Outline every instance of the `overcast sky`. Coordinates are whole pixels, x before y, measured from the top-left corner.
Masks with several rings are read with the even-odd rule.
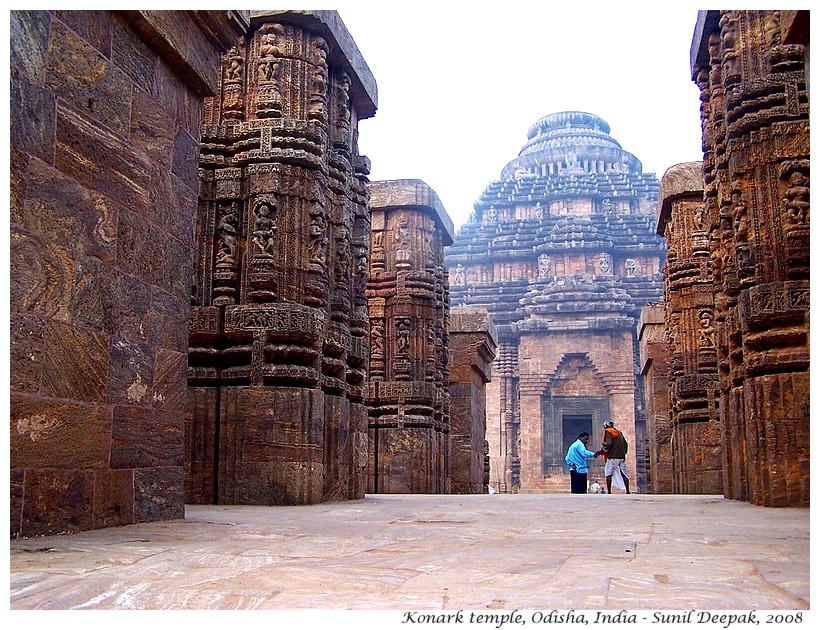
[[[521,150],[529,127],[540,118],[556,111],[579,110],[597,114],[610,124],[612,137],[642,162],[645,172],[655,172],[659,179],[667,168],[677,163],[702,159],[698,91],[690,76],[689,54],[697,16],[697,6],[687,1],[649,5],[642,3],[573,1],[559,4],[545,1],[463,2],[418,0],[412,3],[338,1],[334,4],[378,82],[378,110],[374,118],[360,122],[359,150],[372,160],[371,179],[423,179],[437,192],[456,227],[465,222],[482,191]]]

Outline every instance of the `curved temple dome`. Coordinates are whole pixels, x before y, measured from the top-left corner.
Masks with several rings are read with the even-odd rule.
[[[524,173],[545,175],[566,170],[577,172],[607,172],[613,170],[640,174],[643,165],[634,155],[622,149],[621,145],[609,135],[610,125],[597,115],[578,111],[566,111],[547,115],[531,126],[527,134],[528,141],[521,150],[518,157],[506,165],[502,172],[502,179],[521,177]]]

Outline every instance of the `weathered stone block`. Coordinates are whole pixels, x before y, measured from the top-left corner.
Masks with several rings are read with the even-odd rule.
[[[27,175],[29,160],[28,155],[12,146],[10,148],[10,222],[20,225],[24,225],[24,204],[27,191]]]
[[[154,358],[153,349],[148,345],[113,338],[111,344],[111,349],[109,363],[107,392],[109,403],[142,406],[150,404],[152,397],[152,387],[154,380]]]
[[[78,532],[93,528],[94,471],[88,470],[39,468],[27,470],[25,497],[22,514],[22,523],[19,531],[22,537],[31,537]]]
[[[138,469],[134,471],[134,522],[149,522],[184,518],[184,496],[182,466],[175,467]]]
[[[156,468],[170,466],[182,466],[183,456],[183,440],[184,420],[182,412],[177,410],[157,410],[147,407],[116,405],[113,411],[111,461],[111,468]]]
[[[189,307],[187,302],[160,290],[154,290],[151,294],[150,305],[145,317],[146,341],[151,345],[165,348],[179,352],[185,351],[187,347],[187,320]]]
[[[22,521],[23,498],[25,487],[25,471],[20,469],[11,469],[10,474],[9,510],[11,539],[20,537]]]
[[[105,400],[105,389],[107,384],[109,357],[108,336],[95,331],[75,328],[50,320],[46,325],[46,338],[47,342],[44,355],[42,393],[47,396],[93,402]]]
[[[51,20],[50,11],[22,10],[10,11],[10,67],[26,74],[31,80],[39,83],[43,81],[46,56],[48,51]]]
[[[132,143],[148,156],[154,166],[151,179],[152,193],[156,185],[156,178],[161,174],[167,175],[169,171],[173,152],[175,130],[173,116],[164,109],[148,94],[140,90],[135,90],[130,121],[130,136]],[[150,210],[155,211],[158,204],[156,197],[152,194],[154,200],[154,207]]]
[[[111,421],[109,408],[98,404],[87,404],[71,401],[56,403],[52,401],[26,396],[12,395],[10,406],[10,439],[11,467],[32,469],[43,468],[102,468],[107,466],[111,441]]]
[[[112,28],[116,20],[110,12],[102,11],[91,11],[59,10],[55,12],[55,17],[63,23],[77,35],[91,45],[105,58],[111,58],[112,34]]]
[[[58,320],[69,321],[71,317],[70,306],[75,271],[73,259],[67,249],[13,227],[10,232],[10,270],[12,281],[10,285],[10,299],[14,308],[31,312]]]
[[[157,97],[154,93],[155,74],[159,61],[159,55],[150,48],[147,42],[140,37],[129,25],[123,17],[115,14],[111,27],[111,61],[127,75],[141,91],[151,93],[152,98]],[[173,135],[169,135],[166,141],[171,139]],[[140,99],[135,93],[135,99]]]
[[[93,118],[87,118],[73,110],[58,105],[56,127],[57,144],[55,166],[65,174],[76,179],[86,186],[103,194],[123,206],[133,210],[141,209],[142,215],[151,203],[148,191],[151,170],[148,156],[129,144],[120,136],[97,124]],[[118,156],[113,161],[110,156]]]
[[[12,69],[10,80],[10,143],[19,149],[48,163],[53,163],[55,152],[56,104],[54,93],[46,87],[32,82],[22,73]]]
[[[151,402],[157,409],[180,410],[185,409],[187,396],[186,389],[186,378],[187,354],[162,348],[158,348],[155,353],[154,362],[154,381]]]
[[[93,515],[93,528],[121,526],[134,523],[134,472],[130,470],[103,470],[95,470],[94,481],[95,485]]]
[[[9,362],[14,368],[10,374],[10,383],[12,391],[28,393],[37,393],[40,389],[45,338],[45,324],[42,318],[29,314],[11,312],[10,317],[10,351]]]
[[[93,119],[104,122],[107,127],[121,136],[128,136],[132,91],[132,85],[127,76],[91,46],[80,38],[59,21],[55,20],[52,24],[52,30],[45,72],[45,85],[61,96],[73,110]]]

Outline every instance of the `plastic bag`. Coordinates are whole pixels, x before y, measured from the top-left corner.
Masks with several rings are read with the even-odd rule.
[[[612,473],[612,485],[616,488],[625,492],[626,488],[620,469],[619,468],[615,468]]]

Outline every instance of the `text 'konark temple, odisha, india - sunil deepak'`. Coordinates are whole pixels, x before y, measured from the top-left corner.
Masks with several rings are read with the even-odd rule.
[[[11,11],[10,105],[10,536],[29,537],[185,517],[185,503],[280,505],[363,499],[370,493],[569,492],[563,453],[580,431],[590,431],[594,447],[608,418],[627,436],[634,491],[657,493],[712,493],[765,506],[809,505],[809,188],[808,11],[706,11],[698,13],[691,52],[692,76],[702,93],[703,162],[673,165],[660,181],[616,141],[602,117],[577,110],[553,113],[535,122],[520,153],[481,194],[472,216],[457,232],[434,190],[419,179],[369,181],[370,161],[358,151],[359,121],[377,114],[377,84],[337,11],[92,11]],[[591,469],[590,481],[602,481],[600,463]]]

